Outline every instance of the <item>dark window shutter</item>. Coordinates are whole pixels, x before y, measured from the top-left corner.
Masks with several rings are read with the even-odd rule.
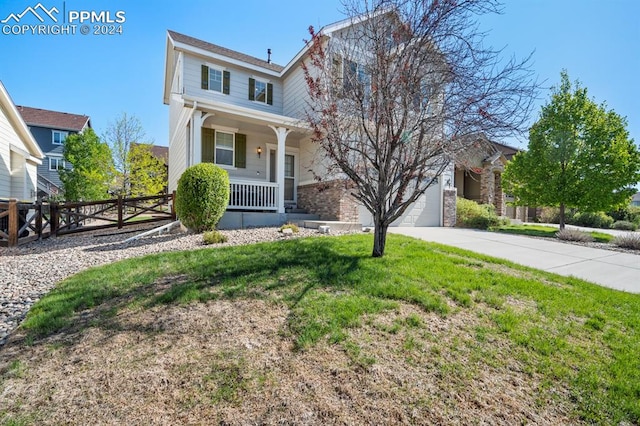
[[[267,102],[269,105],[273,105],[273,85],[272,83],[268,83],[267,86]]]
[[[214,129],[206,128],[202,128],[202,154],[201,162],[215,163],[215,133]]]
[[[230,72],[228,71],[223,71],[223,94],[229,94],[230,92]]]
[[[235,167],[240,168],[246,168],[246,135],[242,134],[235,134]]]
[[[255,79],[251,78],[249,78],[249,100],[255,100]]]
[[[209,75],[209,68],[208,66],[203,64],[201,67],[201,88],[205,90],[208,90]]]

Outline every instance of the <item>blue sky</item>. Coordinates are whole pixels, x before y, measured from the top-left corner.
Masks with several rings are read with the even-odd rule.
[[[81,35],[78,22],[75,35],[17,35],[0,33],[0,78],[16,104],[89,115],[98,135],[122,112],[138,115],[150,140],[161,145],[168,145],[168,107],[162,103],[166,30],[171,29],[264,59],[268,48],[272,48],[272,61],[284,65],[302,48],[310,24],[317,28],[344,18],[339,0],[306,1],[274,0],[225,2],[206,0],[145,2],[122,0],[40,0],[44,8],[71,11],[109,11],[113,20],[117,11],[126,12],[121,35]],[[495,47],[504,48],[505,56],[523,57],[534,51],[534,72],[547,87],[558,83],[560,71],[566,68],[572,80],[579,79],[598,103],[605,101],[609,107],[628,119],[630,136],[640,143],[640,26],[637,22],[640,11],[640,2],[636,0],[505,0],[504,14],[481,18],[481,28],[490,31],[486,41]],[[0,0],[0,20],[38,4],[39,0]],[[537,104],[541,105],[548,99],[549,91],[542,91]],[[29,14],[20,23],[38,24],[37,20]],[[530,117],[533,124],[539,112],[539,107]]]

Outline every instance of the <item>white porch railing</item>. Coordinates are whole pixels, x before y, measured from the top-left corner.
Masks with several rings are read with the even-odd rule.
[[[278,211],[278,187],[277,183],[249,180],[230,179],[230,199],[227,209],[232,210],[269,210]]]

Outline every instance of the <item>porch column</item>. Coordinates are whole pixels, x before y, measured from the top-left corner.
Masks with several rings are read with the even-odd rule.
[[[198,164],[202,162],[202,129],[201,129],[203,122],[203,114],[200,110],[195,110],[192,119],[192,126],[193,138],[192,142],[193,156],[193,165]]]
[[[284,213],[285,211],[284,201],[285,173],[284,175],[285,145],[286,138],[290,131],[290,130],[283,127],[269,126],[276,134],[277,138],[276,167],[276,180],[278,187],[278,213]]]

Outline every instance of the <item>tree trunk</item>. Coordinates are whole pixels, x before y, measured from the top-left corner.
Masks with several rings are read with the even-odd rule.
[[[559,229],[561,230],[565,229],[565,207],[564,203],[561,203],[560,205],[559,218]]]
[[[374,245],[372,255],[372,257],[382,257],[384,254],[386,242],[387,233],[388,225],[384,225],[380,223],[376,219],[374,229]]]

